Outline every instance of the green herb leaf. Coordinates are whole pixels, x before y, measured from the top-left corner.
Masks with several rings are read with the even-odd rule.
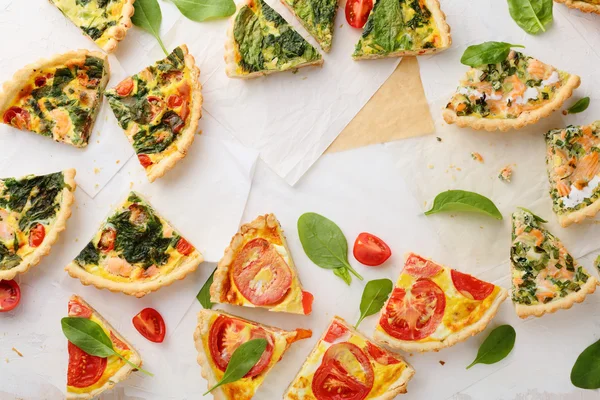
[[[509,12],[514,21],[524,30],[530,34],[536,34],[546,31],[545,26],[553,21],[553,0],[508,0]]]
[[[570,377],[572,384],[577,387],[585,389],[596,389],[600,388],[600,340],[587,347],[580,355],[579,355],[572,369]]]
[[[267,346],[267,340],[263,338],[253,339],[240,345],[233,353],[230,359],[223,376],[218,383],[207,391],[204,395],[209,393],[216,388],[222,385],[237,381],[245,376],[254,366],[259,361]]]
[[[312,262],[324,269],[333,269],[335,275],[342,278],[348,285],[352,281],[348,271],[358,278],[363,281],[363,277],[354,270],[349,263],[347,255],[348,251],[347,241],[341,229],[332,221],[316,213],[304,213],[298,220],[298,231],[301,243],[305,252]]]
[[[600,274],[600,255],[598,255],[594,262],[594,266],[599,272]]]
[[[468,66],[475,67],[486,64],[495,64],[500,63],[505,60],[508,56],[512,47],[524,48],[524,46],[502,42],[489,41],[491,42],[485,42],[478,45],[471,45],[466,49],[461,58],[461,63]]]
[[[364,318],[378,312],[383,306],[393,289],[393,282],[388,279],[380,279],[376,280],[372,280],[367,283],[363,292],[360,305],[360,317],[355,326],[356,329]]]
[[[214,304],[211,302],[210,295],[210,286],[212,285],[214,276],[216,269],[215,269],[204,284],[201,289],[197,295],[197,299],[203,307],[205,309],[211,309]]]
[[[584,97],[579,100],[574,104],[566,110],[567,114],[573,114],[580,113],[586,110],[589,106],[590,102],[590,98],[588,97]]]
[[[434,200],[432,208],[424,213],[425,215],[429,215],[441,212],[461,211],[470,212],[476,212],[488,215],[499,220],[503,218],[500,212],[494,203],[486,197],[474,192],[459,190],[449,190],[444,192],[439,193]]]
[[[237,9],[233,0],[171,0],[183,15],[189,19],[197,22],[201,22],[209,20],[228,17],[234,14]]]
[[[516,337],[516,333],[513,327],[509,325],[503,325],[494,329],[484,341],[481,345],[475,359],[466,369],[470,368],[474,365],[479,363],[486,364],[493,364],[500,361],[506,357],[511,351],[513,349]]]
[[[543,223],[547,223],[548,221],[538,216],[528,209],[523,207],[518,207],[518,208],[527,212],[531,214],[532,214],[536,221]]]
[[[159,35],[160,26],[162,21],[162,13],[157,0],[136,0],[134,3],[134,14],[131,18],[132,23],[153,35],[157,40],[162,49],[167,56],[169,55]]]

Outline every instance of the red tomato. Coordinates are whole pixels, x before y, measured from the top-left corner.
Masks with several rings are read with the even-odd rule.
[[[153,164],[153,163],[148,155],[144,154],[138,154],[138,156],[137,156],[140,163],[144,168],[147,168]]]
[[[184,100],[182,105],[181,108],[181,116],[180,114],[181,119],[185,122],[186,119],[189,114],[189,110],[188,101],[186,100]]]
[[[79,388],[84,388],[92,385],[98,381],[102,376],[107,366],[107,358],[99,357],[88,354],[70,342],[69,341],[68,346],[69,359],[67,379],[67,385]]]
[[[111,331],[110,332],[110,338],[113,343],[113,345],[117,348],[121,350],[129,350],[129,347],[121,340]]]
[[[391,353],[385,350],[370,342],[367,342],[367,348],[368,352],[374,360],[380,364],[385,365],[390,365],[400,363],[400,360],[393,357]]]
[[[166,329],[164,321],[161,315],[154,308],[145,308],[132,319],[133,324],[140,334],[150,341],[157,343],[163,342],[166,333]]]
[[[116,92],[121,96],[126,96],[130,94],[132,92],[134,85],[133,79],[130,77],[128,77],[117,85],[115,89]]]
[[[29,237],[29,246],[32,247],[38,247],[43,241],[45,237],[45,228],[43,224],[38,223],[30,230]]]
[[[4,123],[14,126],[20,129],[28,129],[30,120],[30,115],[27,111],[19,107],[13,106],[8,109],[4,114],[3,119]]]
[[[104,253],[107,253],[114,249],[116,236],[116,230],[112,228],[107,228],[102,232],[101,236],[97,245],[98,249]]]
[[[12,280],[0,280],[0,312],[7,312],[12,310],[19,304],[21,296],[20,288],[16,281]]]
[[[92,314],[92,310],[85,305],[76,300],[70,300],[68,306],[68,315],[71,317],[75,317],[90,318]]]
[[[330,325],[326,334],[323,340],[329,343],[332,343],[337,339],[342,336],[349,331],[348,328],[341,324],[336,320],[333,320],[333,321]]]
[[[188,241],[183,238],[180,238],[176,245],[176,250],[180,253],[185,256],[189,256],[195,249]]]
[[[365,265],[370,266],[378,266],[384,263],[391,255],[391,250],[385,242],[376,236],[369,233],[364,232],[359,234],[354,244],[353,253],[356,260]]]
[[[45,77],[41,76],[42,77],[37,77],[34,81],[34,82],[37,87],[41,87],[45,85],[47,80],[46,79]]]
[[[482,281],[472,276],[455,270],[451,270],[451,275],[454,286],[462,295],[468,298],[476,300],[483,300],[489,296],[494,290],[494,285],[490,283]]]
[[[173,108],[179,107],[183,102],[183,98],[181,96],[177,95],[170,95],[167,99],[167,103],[168,107]]]
[[[304,291],[302,293],[302,299],[303,311],[305,315],[309,315],[312,311],[312,305],[314,300],[314,296],[310,292]]]
[[[367,21],[369,14],[373,7],[373,0],[347,0],[345,10],[346,19],[351,26],[357,28],[362,28]]]
[[[442,320],[446,303],[445,294],[439,286],[429,279],[420,279],[407,291],[401,288],[394,289],[384,312],[379,321],[382,328],[390,335],[401,340],[419,340],[430,336],[436,329]]]
[[[246,299],[256,305],[270,305],[275,304],[282,300],[288,292],[291,286],[292,280],[292,274],[289,267],[281,256],[273,246],[266,240],[262,238],[256,238],[247,243],[235,259],[232,266],[233,279],[237,288]],[[260,274],[263,276],[269,275],[267,279],[256,280],[260,273],[265,270],[269,270],[269,274]]]
[[[413,253],[411,253],[406,260],[403,272],[405,272],[412,276],[419,278],[429,278],[435,276],[443,270],[443,267],[429,260],[427,260]]]

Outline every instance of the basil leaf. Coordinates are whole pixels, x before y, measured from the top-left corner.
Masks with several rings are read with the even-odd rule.
[[[204,395],[208,394],[213,390],[222,385],[237,381],[245,376],[254,366],[259,361],[267,346],[267,340],[263,338],[253,339],[240,345],[233,353],[230,359],[223,376],[218,383],[207,391]]]
[[[574,114],[582,112],[586,110],[589,106],[590,102],[590,98],[588,97],[584,97],[579,100],[574,104],[566,110],[567,114]]]
[[[156,38],[164,53],[168,56],[169,54],[164,45],[159,35],[160,26],[162,21],[162,13],[157,0],[136,0],[134,3],[134,14],[131,18],[132,23],[150,33]]]
[[[508,56],[512,47],[524,48],[524,46],[502,42],[491,41],[467,47],[461,58],[461,63],[468,66],[475,67],[486,64],[495,64],[500,63],[505,60]]]
[[[468,369],[479,363],[486,364],[493,364],[500,361],[506,357],[511,351],[513,349],[516,337],[516,333],[513,327],[509,325],[503,325],[494,329],[484,341],[481,345],[475,359],[466,369]]]
[[[228,17],[234,14],[237,9],[233,0],[171,0],[183,15],[189,19],[197,22],[201,22],[214,19]]]
[[[348,247],[346,238],[340,228],[332,221],[316,213],[304,213],[298,220],[298,231],[301,243],[306,254],[317,266],[326,269],[333,269],[336,276],[341,277],[348,285],[352,281],[348,271],[363,281],[363,277],[352,268],[348,261]],[[345,272],[339,271],[339,269],[346,270]]]
[[[360,309],[361,314],[359,319],[355,325],[357,329],[359,325],[365,317],[375,314],[381,309],[388,298],[393,289],[393,282],[388,279],[380,279],[367,282],[361,298]]]
[[[211,309],[214,304],[211,302],[210,295],[210,286],[212,285],[215,271],[217,270],[215,268],[196,296],[198,300],[204,309]]]
[[[579,355],[572,369],[570,377],[572,384],[577,387],[585,389],[595,389],[600,388],[600,339],[588,347]]]
[[[474,192],[459,190],[449,190],[444,192],[439,193],[434,200],[432,208],[424,213],[425,215],[429,215],[441,212],[459,211],[472,212],[476,212],[488,215],[501,221],[503,217],[494,203],[486,197]]]
[[[545,26],[553,21],[553,0],[508,0],[509,11],[512,18],[522,29],[531,34],[536,34],[546,31]]]
[[[534,217],[536,221],[543,223],[547,223],[548,221],[538,216],[528,209],[523,207],[517,207],[520,209],[525,211],[529,213]]]

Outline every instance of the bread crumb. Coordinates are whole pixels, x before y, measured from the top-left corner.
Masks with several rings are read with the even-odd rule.
[[[480,153],[476,152],[472,152],[471,155],[472,159],[481,163],[485,162],[484,161],[484,160]]]
[[[130,183],[130,189],[133,188],[134,184],[134,183],[132,180]]]
[[[442,366],[445,365],[445,361],[440,360],[439,362],[441,366],[442,364]]]
[[[99,188],[99,184],[95,184],[94,186],[95,188]]]
[[[116,160],[116,164],[119,164],[120,162],[120,160]]]
[[[434,167],[434,165],[430,164],[429,163],[427,167],[430,169],[433,169]]]
[[[101,169],[96,167],[95,169],[94,167],[94,174],[96,174],[100,173]]]
[[[506,165],[499,173],[498,178],[502,181],[510,183],[513,171],[511,166],[510,165]]]
[[[21,357],[24,357],[23,354],[14,347],[12,347],[12,351],[13,351]]]

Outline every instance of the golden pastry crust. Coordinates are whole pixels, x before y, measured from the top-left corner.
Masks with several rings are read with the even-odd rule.
[[[18,266],[5,271],[0,271],[0,280],[8,280],[12,279],[18,274],[27,272],[32,267],[38,264],[43,257],[49,254],[52,246],[58,239],[60,232],[64,231],[66,227],[66,222],[71,215],[71,207],[74,201],[74,192],[76,188],[76,183],[74,179],[76,173],[75,169],[63,170],[64,181],[67,186],[62,190],[62,199],[52,228],[47,233],[42,243],[35,251],[24,258]]]
[[[576,211],[570,212],[567,214],[563,214],[558,216],[558,221],[562,227],[567,227],[574,223],[579,223],[588,218],[593,218],[600,210],[600,200],[593,203]]]
[[[596,5],[588,3],[584,1],[572,0],[553,0],[559,3],[565,4],[567,7],[579,10],[583,12],[600,14],[600,4]]]
[[[134,5],[135,0],[127,0],[123,6],[122,10],[122,14],[120,19],[117,25],[113,26],[107,30],[107,34],[109,38],[105,45],[101,47],[105,52],[109,53],[113,52],[116,48],[119,42],[125,38],[127,32],[132,26],[131,18],[134,13]]]

